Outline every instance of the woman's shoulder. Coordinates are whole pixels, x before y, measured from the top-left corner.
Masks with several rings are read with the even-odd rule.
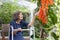
[[[26,21],[22,20],[21,23],[26,23]]]
[[[14,24],[15,22],[13,19],[10,23],[10,24]]]
[[[21,22],[24,24],[30,24],[28,22],[24,21]]]

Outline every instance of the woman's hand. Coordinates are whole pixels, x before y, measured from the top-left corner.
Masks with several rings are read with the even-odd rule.
[[[17,31],[22,31],[22,29],[20,28],[18,28]]]
[[[15,33],[19,31],[22,31],[22,29],[20,28],[16,29],[14,29],[14,31]]]
[[[16,29],[14,29],[13,34],[17,34],[15,33],[20,32],[23,30],[20,28]]]

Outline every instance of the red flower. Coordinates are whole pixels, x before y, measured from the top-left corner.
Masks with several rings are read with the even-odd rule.
[[[50,5],[53,5],[53,0],[49,0]]]
[[[47,16],[48,6],[53,4],[53,0],[41,0],[41,6],[40,11],[38,15],[38,19],[41,20],[43,24],[46,24],[47,22]]]
[[[40,13],[39,11],[38,19],[42,21],[43,24],[46,24],[47,22],[46,14],[42,8],[40,8]]]

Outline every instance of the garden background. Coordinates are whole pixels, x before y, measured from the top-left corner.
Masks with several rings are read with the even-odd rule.
[[[43,38],[43,40],[60,40],[60,0],[54,0],[54,4],[49,6],[48,13],[48,23],[44,25],[40,22],[42,21],[39,21],[36,17],[36,20],[34,21],[36,21],[34,25],[35,29],[35,34],[36,40],[39,40]],[[30,11],[28,9],[23,6],[20,6],[16,4],[18,1],[19,0],[14,0],[14,1],[15,3],[12,2],[13,0],[0,0],[0,30],[2,30],[2,29],[1,25],[4,24],[9,24],[11,22],[13,13],[15,12],[13,11],[19,10],[23,13],[24,17],[24,21],[30,22],[28,21],[30,20],[29,17],[30,13],[29,15]],[[27,0],[28,1],[32,2],[30,3],[35,3],[37,1],[37,5],[38,7],[33,11],[37,12],[39,9],[41,5],[41,1],[40,3],[41,0]],[[42,34],[43,32],[43,37],[40,37],[41,35],[40,36],[41,32],[41,26],[43,29]],[[28,20],[27,21],[27,19],[28,19]]]

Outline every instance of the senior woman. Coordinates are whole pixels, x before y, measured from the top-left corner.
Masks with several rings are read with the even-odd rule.
[[[18,11],[16,11],[13,16],[13,19],[11,23],[10,24],[13,28],[14,29],[13,32],[13,40],[24,40],[23,35],[22,29],[25,25],[25,27],[30,26],[32,26],[34,23],[35,18],[37,14],[37,13],[34,15],[33,20],[29,23],[28,23],[24,21],[23,20],[23,16],[22,12]],[[10,36],[9,40],[12,40],[12,33],[11,35],[12,31],[11,33],[12,30],[10,30]],[[28,19],[27,18],[27,20],[28,20]]]

